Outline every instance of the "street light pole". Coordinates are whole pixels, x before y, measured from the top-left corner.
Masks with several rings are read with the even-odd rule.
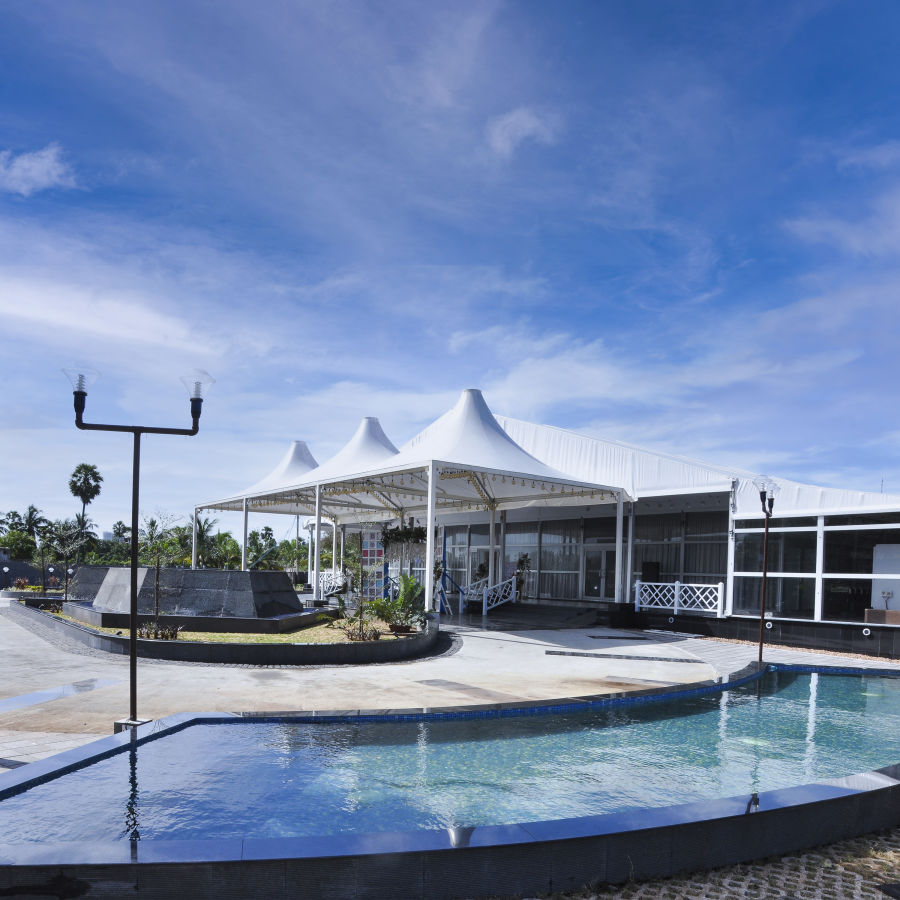
[[[761,668],[763,651],[766,599],[767,561],[769,527],[774,505],[775,483],[767,480],[757,483],[762,508],[765,518],[763,552],[762,578],[760,612],[758,663]]]
[[[137,718],[137,628],[138,606],[138,524],[139,502],[140,446],[142,434],[160,434],[192,436],[198,434],[204,387],[215,382],[208,373],[197,370],[194,376],[185,376],[181,379],[190,392],[190,404],[192,423],[191,428],[169,428],[145,426],[132,426],[89,423],[83,421],[88,386],[96,379],[97,373],[84,370],[63,370],[72,381],[76,427],[82,430],[89,430],[131,433],[133,438],[132,508],[131,517],[130,627],[129,644],[130,673],[129,686],[130,703],[129,718],[118,726],[133,728],[146,722]]]

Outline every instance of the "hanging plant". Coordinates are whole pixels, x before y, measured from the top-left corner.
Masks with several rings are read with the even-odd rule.
[[[386,525],[382,527],[381,542],[386,554],[393,549],[402,545],[421,544],[426,542],[426,530],[423,526],[407,525],[402,525],[392,528]]]

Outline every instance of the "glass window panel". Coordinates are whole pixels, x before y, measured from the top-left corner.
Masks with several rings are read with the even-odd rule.
[[[825,532],[824,569],[825,573],[873,574],[873,565],[876,549],[880,545],[900,545],[900,530],[887,529],[883,530],[841,531]],[[899,570],[889,574],[900,574]]]
[[[611,543],[615,541],[616,529],[616,517],[606,517],[600,518],[585,519],[584,524],[584,539],[585,543]],[[623,534],[627,534],[627,523],[624,529]]]
[[[527,545],[536,547],[538,540],[538,527],[536,522],[531,522],[527,523],[509,523],[506,527],[506,546],[512,546]]]
[[[701,543],[695,544],[689,543],[685,544],[684,567],[684,581],[688,583],[704,583],[724,581],[727,573],[727,542]]]
[[[896,524],[900,524],[900,511],[893,512],[858,515],[850,515],[826,516],[824,521],[826,526],[833,525]]]
[[[467,542],[467,526],[449,526],[445,528],[445,534],[448,547],[453,546],[465,546]]]
[[[546,573],[542,571],[540,579],[540,599],[576,599],[578,586],[578,573]]]
[[[766,577],[766,610],[776,617],[811,619],[814,614],[815,578],[796,578]],[[761,598],[762,578],[736,576],[734,580],[734,612],[738,614],[752,614],[759,615]]]
[[[865,610],[872,605],[872,581],[868,579],[842,579],[824,578],[823,583],[823,619],[842,621],[863,621],[865,617]]]
[[[577,544],[580,539],[580,520],[576,519],[543,523],[541,531],[541,544]]]
[[[808,572],[814,575],[816,566],[816,532],[776,533],[769,532],[767,567],[769,572]],[[764,534],[756,533],[740,533],[735,535],[735,571],[762,572]]]
[[[781,517],[783,518],[772,517],[770,520],[770,528],[781,527],[810,527],[815,528],[817,525],[817,517]],[[745,519],[735,519],[735,528],[764,528],[765,522],[764,518],[761,514],[759,518]]]
[[[728,511],[708,511],[706,512],[691,512],[686,514],[685,529],[685,539],[694,542],[706,540],[713,541],[727,540],[728,524]]]
[[[567,572],[578,571],[580,556],[578,546],[554,545],[548,547],[542,544],[541,553],[541,571],[548,571]]]
[[[470,526],[470,546],[489,546],[489,524],[479,524]]]
[[[681,514],[670,514],[668,515],[637,515],[635,519],[634,543],[648,543],[678,541],[682,539]]]
[[[680,547],[676,544],[636,544],[633,549],[636,577],[647,581],[674,582],[680,578]],[[659,577],[651,577],[650,570],[655,569],[655,564],[659,566]]]

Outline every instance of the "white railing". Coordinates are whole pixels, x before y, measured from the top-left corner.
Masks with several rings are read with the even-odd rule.
[[[318,596],[324,597],[332,593],[339,592],[344,584],[344,574],[331,571],[324,571],[319,573]]]
[[[461,593],[461,611],[467,604],[483,601],[484,590],[488,587],[488,578],[482,578],[466,586]]]
[[[720,618],[724,617],[724,583],[714,584],[653,583],[638,581],[635,586],[635,611],[643,609],[669,611],[676,613],[710,613]]]
[[[516,594],[516,577],[515,575],[505,581],[489,587],[486,586],[483,591],[483,615],[487,615],[489,610],[508,602],[515,600]]]

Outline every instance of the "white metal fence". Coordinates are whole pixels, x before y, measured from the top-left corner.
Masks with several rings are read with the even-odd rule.
[[[690,613],[711,614],[720,618],[724,616],[724,583],[710,584],[658,583],[643,582],[639,580],[635,586],[635,608],[637,612],[642,609],[668,611],[675,613]]]

